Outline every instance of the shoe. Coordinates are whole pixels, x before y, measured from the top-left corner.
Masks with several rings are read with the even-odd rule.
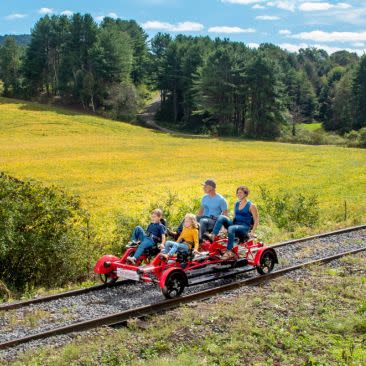
[[[221,257],[222,260],[228,260],[233,259],[235,258],[235,254],[230,250],[227,250]]]
[[[140,242],[136,241],[130,241],[129,243],[128,241],[127,247],[131,248],[132,247],[136,247],[138,246]]]
[[[162,259],[167,260],[169,259],[169,254],[165,253],[161,253],[160,255]]]
[[[131,256],[130,256],[126,258],[126,262],[128,262],[134,265],[136,264],[136,258]]]
[[[206,233],[205,232],[204,237],[210,241],[211,243],[215,241],[216,235],[215,235],[212,233]]]

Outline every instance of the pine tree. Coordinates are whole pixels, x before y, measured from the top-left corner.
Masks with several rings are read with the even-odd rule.
[[[3,81],[3,85],[4,89],[3,94],[7,97],[14,97],[19,96],[20,90],[20,57],[21,53],[19,47],[17,46],[15,38],[11,37],[6,37],[4,44],[0,49],[0,77]]]

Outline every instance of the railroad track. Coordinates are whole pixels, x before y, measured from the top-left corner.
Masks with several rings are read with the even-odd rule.
[[[356,249],[310,261],[281,269],[265,275],[237,281],[177,298],[134,308],[113,314],[56,328],[0,343],[0,349],[5,349],[36,340],[45,339],[54,336],[61,335],[88,330],[103,326],[114,326],[124,324],[127,320],[162,312],[190,302],[207,299],[215,295],[249,285],[257,285],[270,280],[283,276],[288,273],[313,265],[324,264],[348,255],[359,253],[366,250],[366,246]],[[350,228],[313,236],[308,239],[304,238],[276,244],[274,247],[278,247],[323,237],[345,233],[351,231],[365,229],[366,225]]]
[[[127,281],[119,281],[113,284],[105,284],[93,286],[86,288],[69,291],[37,298],[32,299],[24,301],[18,301],[0,305],[0,311],[4,311],[17,309],[31,305],[44,303],[64,298],[76,296],[112,287],[124,285]],[[308,241],[318,239],[350,232],[359,230],[366,229],[366,225],[360,225],[351,227],[314,235],[298,239],[289,240],[271,245],[271,247],[275,248],[279,248],[284,246],[291,245]]]

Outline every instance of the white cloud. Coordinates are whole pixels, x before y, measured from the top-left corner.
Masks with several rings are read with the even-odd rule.
[[[278,32],[280,35],[290,35],[291,33],[291,31],[287,29],[283,29]]]
[[[72,11],[68,10],[65,10],[61,12],[61,15],[72,16],[74,13]]]
[[[97,22],[102,22],[105,17],[109,17],[115,19],[119,18],[118,17],[118,15],[116,13],[112,12],[108,13],[107,15],[103,15],[94,17]]]
[[[366,31],[358,32],[326,32],[319,30],[314,31],[297,33],[299,34],[290,35],[287,37],[294,38],[304,40],[309,40],[319,42],[359,42],[366,41]]]
[[[252,28],[246,28],[244,29],[239,27],[221,26],[216,26],[214,27],[210,27],[208,30],[208,32],[215,33],[252,33],[256,32],[256,30]]]
[[[256,4],[251,7],[254,9],[265,9],[266,7],[262,5],[258,4]]]
[[[162,30],[174,32],[183,32],[196,31],[200,31],[204,29],[204,26],[200,23],[193,22],[187,21],[183,22],[179,22],[175,24],[170,23],[166,22],[156,21],[146,21],[148,22],[142,23],[143,28],[147,29],[156,30]]]
[[[352,7],[351,5],[346,3],[342,3],[332,4],[328,2],[305,2],[299,5],[299,9],[306,12],[313,11],[324,11],[334,9],[348,9]]]
[[[5,17],[5,19],[9,20],[13,20],[20,19],[27,17],[27,14],[13,13],[15,14],[11,14]]]
[[[295,10],[296,5],[296,1],[294,0],[275,0],[277,1],[273,1],[267,2],[268,7],[269,6],[272,6],[280,9],[289,11],[294,12]]]
[[[261,20],[278,20],[281,18],[277,16],[264,15],[262,16],[256,16],[256,19]]]
[[[318,49],[322,49],[326,51],[329,54],[344,50],[349,52],[353,52],[358,54],[361,55],[365,53],[366,49],[358,49],[346,48],[332,47],[327,45],[317,44],[312,44],[302,43],[298,44],[284,43],[280,43],[282,44],[278,44],[278,46],[291,52],[298,52],[300,48],[303,48],[314,47]]]
[[[264,1],[262,0],[221,0],[222,3],[227,3],[236,4],[245,5],[259,3]]]
[[[49,14],[54,12],[55,11],[51,8],[43,7],[44,8],[40,8],[38,12],[40,14]]]

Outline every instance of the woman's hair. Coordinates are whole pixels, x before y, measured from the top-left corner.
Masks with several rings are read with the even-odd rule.
[[[163,214],[162,210],[157,208],[158,209],[154,209],[151,213],[151,214],[155,214],[157,216],[161,218],[163,215]]]
[[[192,223],[192,227],[196,229],[198,229],[198,223],[196,217],[196,215],[194,214],[189,213],[185,215],[185,219],[190,219]]]
[[[237,194],[239,190],[243,191],[243,193],[247,196],[249,195],[250,191],[248,187],[244,186],[239,186],[236,191],[236,195]]]

